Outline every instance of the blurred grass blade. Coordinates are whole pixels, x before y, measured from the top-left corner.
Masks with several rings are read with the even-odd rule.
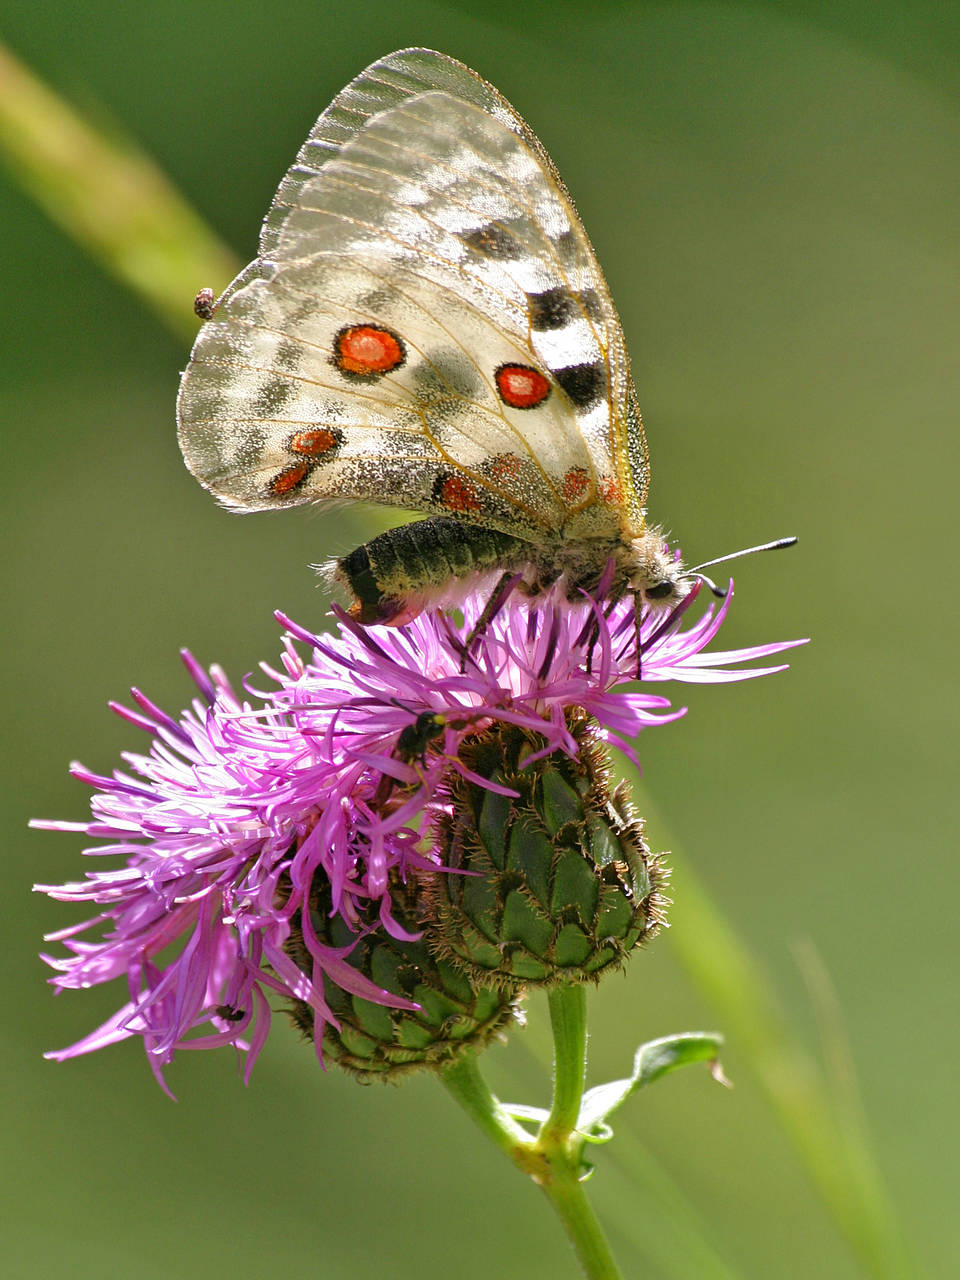
[[[98,132],[0,44],[0,155],[16,180],[61,228],[91,253],[111,273],[139,294],[178,336],[193,337],[198,323],[191,306],[198,289],[209,284],[218,293],[238,271],[238,264],[202,220],[181,197],[158,167],[130,142]]]
[[[868,1126],[859,1086],[858,1074],[846,1027],[842,1008],[826,962],[811,938],[804,938],[795,944],[792,950],[812,1003],[820,1031],[823,1059],[837,1123],[850,1144],[867,1145]]]
[[[629,1185],[619,1196],[611,1196],[611,1201],[638,1200],[636,1212],[631,1218],[616,1225],[629,1237],[634,1255],[649,1257],[668,1276],[681,1280],[737,1280],[741,1273],[726,1262],[713,1241],[716,1232],[701,1216],[685,1194],[650,1151],[632,1133],[624,1132],[610,1148],[612,1164]],[[642,1208],[636,1193],[637,1186],[643,1188]],[[655,1210],[648,1219],[642,1215],[647,1206]]]
[[[673,868],[671,891],[675,901],[667,940],[693,982],[711,1005],[729,1043],[738,1043],[746,1052],[748,1062],[838,1226],[846,1235],[869,1275],[882,1280],[917,1280],[924,1273],[906,1251],[895,1214],[862,1129],[839,1118],[814,1062],[796,1040],[764,974],[691,871],[676,857],[675,848],[669,859]],[[651,803],[641,806],[651,825],[665,832],[665,824],[655,817]]]

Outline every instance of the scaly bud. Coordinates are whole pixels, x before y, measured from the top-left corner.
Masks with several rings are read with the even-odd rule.
[[[317,901],[311,910],[311,924],[318,939],[332,947],[353,946],[347,961],[378,987],[420,1005],[418,1010],[392,1008],[347,993],[324,974],[324,998],[340,1025],[325,1024],[322,1042],[323,1055],[363,1081],[396,1079],[415,1070],[447,1067],[467,1049],[482,1049],[492,1038],[501,1038],[512,1023],[523,1021],[516,983],[497,989],[478,987],[450,961],[433,955],[422,937],[414,941],[398,938],[380,925],[358,938],[341,916],[329,917],[328,904]],[[405,887],[396,880],[391,889],[392,917],[403,932],[417,933],[414,904],[418,888],[413,876]],[[308,975],[314,964],[302,936],[302,926],[298,912],[285,950]],[[290,1011],[294,1021],[309,1038],[314,1034],[314,1011],[307,1003],[296,1001]]]
[[[643,822],[633,813],[623,785],[612,791],[606,755],[592,721],[577,712],[568,714],[568,726],[579,747],[576,760],[560,750],[536,759],[544,740],[527,729],[502,723],[461,744],[460,759],[470,772],[519,794],[511,798],[451,771],[447,787],[447,812],[437,821],[435,849],[449,870],[426,875],[420,919],[431,947],[476,982],[511,990],[517,982],[545,984],[596,979],[608,969],[621,966],[631,951],[652,938],[663,921],[665,870],[643,841]]]

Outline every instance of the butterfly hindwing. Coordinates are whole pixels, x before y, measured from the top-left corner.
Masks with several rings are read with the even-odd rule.
[[[583,527],[606,533],[626,504],[639,516],[646,484],[646,456],[638,421],[630,428],[630,387],[620,330],[602,275],[568,196],[536,138],[492,88],[458,63],[427,51],[405,51],[369,68],[324,113],[281,186],[261,237],[261,256],[233,283],[199,336],[180,392],[180,442],[191,470],[227,504],[246,511],[343,497],[454,515],[525,537],[557,533],[578,513]]]

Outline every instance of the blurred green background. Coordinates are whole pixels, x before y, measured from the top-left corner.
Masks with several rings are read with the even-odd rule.
[[[276,3],[6,3],[0,31],[14,51],[101,127],[136,139],[245,261],[274,188],[320,109],[371,59],[411,43],[457,55],[498,85],[542,136],[577,200],[623,316],[653,456],[652,508],[697,560],[787,532],[801,536],[797,550],[741,563],[728,645],[812,635],[788,674],[742,686],[680,690],[689,718],[642,739],[643,802],[656,806],[650,836],[698,871],[776,984],[798,1036],[817,1054],[821,1030],[803,974],[813,953],[834,984],[876,1151],[914,1256],[935,1276],[956,1275],[957,1036],[955,794],[957,600],[945,551],[956,531],[960,8],[936,3],[505,3]],[[432,1079],[367,1090],[316,1063],[280,1020],[247,1090],[229,1053],[183,1055],[169,1075],[178,1104],[156,1089],[136,1042],[58,1067],[40,1054],[81,1037],[125,999],[118,988],[50,999],[39,936],[75,919],[69,908],[29,894],[30,883],[80,877],[80,838],[25,831],[29,816],[83,818],[88,792],[65,775],[71,757],[104,772],[141,741],[104,706],[135,682],[171,711],[190,697],[179,645],[239,676],[279,652],[274,607],[319,627],[327,602],[307,564],[349,549],[379,526],[379,512],[230,517],[185,473],[175,446],[174,396],[188,348],[0,176],[2,279],[4,818],[9,865],[6,954],[12,966],[4,1034],[4,1275],[130,1278],[295,1274],[355,1278],[574,1276],[576,1268],[545,1201],[486,1144]],[[700,1071],[681,1072],[631,1103],[591,1187],[628,1277],[723,1273],[683,1263],[693,1216],[732,1277],[863,1276],[758,1090],[743,1044],[732,1038],[724,1062],[737,1088],[722,1092]],[[623,1074],[640,1039],[723,1022],[684,974],[669,936],[593,998],[592,1080]],[[486,1057],[494,1088],[510,1099],[544,1101],[545,1007],[532,1000],[529,1029]],[[665,1199],[663,1173],[682,1188],[689,1211]]]

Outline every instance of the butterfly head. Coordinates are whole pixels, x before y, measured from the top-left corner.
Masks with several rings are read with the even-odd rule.
[[[627,589],[642,597],[649,606],[657,610],[673,608],[685,598],[691,589],[692,583],[677,552],[668,547],[661,529],[648,529],[630,541],[627,569]]]

